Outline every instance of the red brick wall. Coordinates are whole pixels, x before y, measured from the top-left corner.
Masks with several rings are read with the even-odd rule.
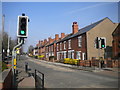
[[[82,47],[80,48],[80,47],[78,47],[78,36],[71,39],[72,41],[71,42],[72,45],[71,46],[73,50],[75,50],[75,51],[81,51],[81,52],[85,52],[86,53],[86,56],[87,56],[87,47],[86,46],[88,46],[86,45],[87,43],[86,43],[86,34],[82,34]],[[74,58],[76,58],[76,53],[75,53]],[[86,58],[87,58],[87,57]]]
[[[120,57],[120,56],[117,55],[120,54],[120,24],[116,29],[113,34],[113,58],[117,58]]]

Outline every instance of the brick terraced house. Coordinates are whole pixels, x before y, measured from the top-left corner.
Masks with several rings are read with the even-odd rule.
[[[47,45],[48,41],[47,43],[47,39],[44,39],[44,41],[40,41],[40,44],[38,49],[39,53],[39,55],[43,55],[45,57],[43,58],[41,59],[45,59],[46,53],[45,55],[46,52],[45,45]]]
[[[65,33],[61,33],[61,37],[60,39],[58,34],[55,34],[55,39],[53,39],[49,38],[49,44],[46,45],[46,52],[47,50],[46,57],[47,61],[48,60],[50,56],[55,56],[56,58],[56,43],[59,39],[60,40],[65,37]]]
[[[112,56],[112,40],[113,42],[112,34],[114,30],[115,30],[118,25],[117,23],[113,23],[110,19],[106,17],[106,18],[103,19],[89,25],[83,28],[79,29],[78,26],[77,22],[73,22],[72,29],[72,33],[66,35],[63,33],[61,33],[61,35],[60,39],[58,34],[55,35],[55,39],[48,38],[48,42],[47,44],[43,46],[44,50],[45,51],[41,53],[44,53],[46,59],[49,59],[50,56],[54,56],[58,59],[56,60],[63,60],[64,58],[68,58],[84,60],[91,60],[92,58],[96,58],[100,57],[105,58],[111,58]],[[101,49],[99,50],[95,48],[95,41],[96,37],[102,37],[106,38],[106,47],[105,49]],[[41,49],[40,47],[39,49]],[[100,52],[100,56],[99,54]]]
[[[112,33],[115,29],[117,26],[117,24],[112,22],[109,18],[105,18],[101,20],[85,27],[80,29],[78,29],[78,26],[77,22],[73,22],[72,29],[72,33],[71,33],[67,36],[61,40],[56,43],[57,45],[57,59],[60,60],[58,59],[68,58],[84,60],[91,60],[93,58],[100,58],[98,57],[107,58],[111,58],[112,56]],[[98,37],[105,37],[106,39],[106,48],[104,49],[100,49],[100,57],[98,54],[98,49],[95,48],[95,38]]]
[[[113,58],[117,59],[120,58],[120,24],[119,24],[112,34],[113,38],[113,43],[112,41],[113,45]]]

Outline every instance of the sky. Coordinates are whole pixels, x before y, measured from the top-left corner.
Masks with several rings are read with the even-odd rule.
[[[28,46],[32,45],[35,46],[38,42],[39,40],[43,40],[48,38],[49,37],[55,38],[55,34],[59,34],[60,37],[60,33],[63,33],[68,34],[72,32],[72,24],[74,21],[78,22],[79,28],[79,29],[84,27],[90,24],[98,21],[106,17],[107,17],[113,21],[113,22],[118,23],[118,2],[2,2],[2,14],[6,15],[5,16],[5,31],[9,33],[9,34],[13,39],[17,37],[17,17],[22,15],[22,13],[24,13],[28,16],[30,20],[29,25],[29,30],[28,37],[24,46],[24,50],[27,51],[28,47]]]

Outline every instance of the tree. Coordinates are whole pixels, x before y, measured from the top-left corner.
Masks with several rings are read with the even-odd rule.
[[[34,48],[31,44],[28,48],[28,53],[31,53],[32,54]]]
[[[4,32],[3,35],[3,40],[2,47],[4,50],[3,55],[6,56],[7,56],[8,43],[8,36],[9,38],[9,44],[10,54],[12,54],[12,51],[13,47],[17,44],[17,39],[15,38],[16,39],[11,39],[7,33],[8,32]]]

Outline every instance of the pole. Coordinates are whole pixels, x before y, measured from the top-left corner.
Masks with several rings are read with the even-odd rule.
[[[13,86],[14,88],[16,84],[15,81],[15,77],[16,65],[14,65],[14,63],[16,59],[16,48],[20,47],[23,43],[23,41],[22,39],[20,43],[17,43],[19,44],[15,46],[12,51],[12,66],[13,78]]]
[[[101,65],[100,54],[100,48],[98,49],[99,61],[99,69],[101,69]]]
[[[4,57],[3,54],[4,47],[3,49],[3,43],[4,31],[4,27],[5,15],[3,15],[2,18],[2,61]]]
[[[10,43],[10,38],[8,34],[8,47],[7,52],[7,56],[9,56],[10,49],[10,45],[9,41]],[[9,22],[8,33],[9,35],[10,28],[10,24]]]

